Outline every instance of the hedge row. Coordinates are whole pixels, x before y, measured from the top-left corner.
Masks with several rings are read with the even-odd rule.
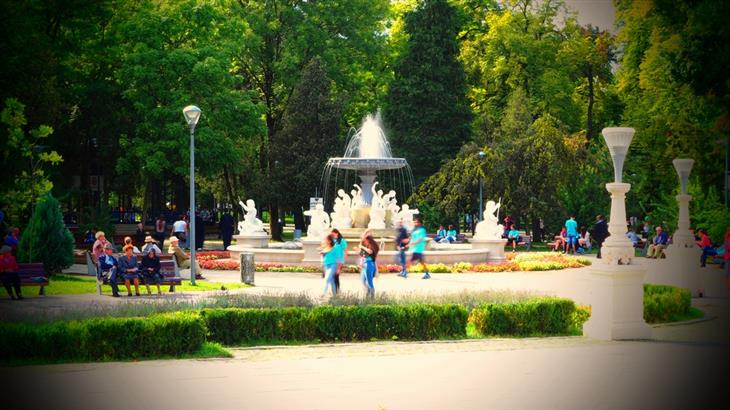
[[[325,306],[312,308],[250,309],[231,308],[223,309],[206,309],[201,312],[209,331],[209,339],[227,345],[249,344],[259,342],[294,341],[364,341],[374,339],[385,339],[426,340],[465,336],[468,313],[466,307],[459,305],[432,305],[419,304],[415,305]]]
[[[136,317],[124,318],[98,318],[80,321],[58,322],[47,324],[20,324],[0,323],[0,357],[5,361],[17,359],[49,361],[91,361],[148,358],[166,356],[177,356],[193,352],[199,349],[206,339],[207,328],[198,313],[184,312],[175,312],[155,315],[143,318]]]
[[[571,334],[574,326],[582,329],[582,321],[587,320],[587,315],[579,314],[573,301],[560,298],[541,298],[518,303],[479,305],[472,310],[469,321],[474,324],[476,330],[484,336],[523,336],[566,335]]]
[[[674,316],[688,314],[691,303],[691,293],[686,289],[669,286],[661,285],[644,284],[644,320],[648,323],[668,322]]]

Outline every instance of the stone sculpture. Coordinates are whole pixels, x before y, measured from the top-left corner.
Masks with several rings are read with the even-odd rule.
[[[303,214],[311,217],[307,232],[307,238],[311,240],[312,239],[320,240],[330,231],[330,216],[324,210],[324,206],[321,204],[317,204],[313,210],[305,211]]]
[[[369,214],[370,218],[368,225],[368,229],[385,229],[386,227],[385,223],[386,209],[383,196],[383,191],[381,190],[376,191],[377,182],[375,182],[371,189],[373,195]]]
[[[489,200],[486,205],[483,214],[483,221],[479,222],[476,226],[474,237],[474,239],[501,239],[504,231],[503,225],[499,224],[498,218],[496,214],[502,204]]]
[[[333,228],[342,229],[352,228],[352,220],[350,213],[352,205],[352,201],[350,197],[343,189],[338,189],[338,197],[336,197],[333,207],[334,212],[331,213],[331,224]]]
[[[419,213],[418,209],[410,209],[409,204],[403,204],[399,212],[395,215],[394,220],[400,220],[405,228],[410,231],[413,230],[413,215],[417,214]]]
[[[257,211],[254,200],[248,199],[245,204],[239,200],[239,204],[242,208],[244,212],[244,220],[238,223],[238,230],[240,235],[254,233],[265,232],[263,222],[257,218]]]

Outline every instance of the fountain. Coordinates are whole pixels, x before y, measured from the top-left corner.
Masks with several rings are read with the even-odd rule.
[[[242,208],[244,212],[244,219],[238,223],[238,235],[234,235],[237,245],[229,246],[229,250],[237,251],[246,248],[266,248],[268,245],[268,235],[265,231],[263,222],[257,218],[257,211],[255,203],[252,199],[248,199],[245,204],[239,200],[239,204]]]

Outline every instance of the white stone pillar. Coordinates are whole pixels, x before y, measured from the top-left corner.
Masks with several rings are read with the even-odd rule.
[[[691,248],[696,247],[695,240],[689,229],[690,225],[689,204],[692,198],[692,195],[681,194],[675,197],[679,207],[678,228],[673,235],[672,246],[676,246],[686,248]]]
[[[631,185],[626,183],[614,183],[606,183],[606,188],[611,194],[611,212],[609,218],[608,228],[610,235],[605,241],[602,248],[602,257],[601,261],[605,264],[630,264],[634,254],[634,249],[632,243],[627,237],[625,201],[626,194],[630,189]]]
[[[622,166],[634,133],[633,128],[605,128],[602,132],[610,151],[614,164],[615,182],[606,184],[606,188],[611,194],[611,211],[608,228],[610,235],[603,244],[601,261],[587,269],[591,282],[591,291],[588,299],[591,306],[591,316],[583,328],[584,334],[590,337],[607,340],[646,339],[651,337],[651,329],[643,320],[643,285],[646,269],[641,265],[632,264],[634,249],[630,241],[626,236],[626,221],[625,198],[631,186],[621,182]]]

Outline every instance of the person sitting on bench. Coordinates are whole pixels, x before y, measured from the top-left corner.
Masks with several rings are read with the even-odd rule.
[[[158,257],[154,248],[150,247],[146,254],[142,259],[141,266],[141,272],[148,294],[152,294],[149,286],[151,282],[157,285],[158,295],[162,294],[160,287],[160,284],[162,280],[162,276],[160,273],[160,258]]]
[[[520,234],[515,225],[513,223],[510,227],[510,229],[507,234],[508,244],[512,244],[513,252],[517,251],[516,250],[516,246],[520,240]]]
[[[446,239],[447,233],[443,225],[440,225],[438,229],[434,238],[434,242],[439,243],[446,242],[447,240]]]
[[[450,243],[452,243],[456,241],[457,237],[457,233],[456,229],[454,229],[453,225],[450,224],[446,233],[446,240]]]
[[[663,231],[661,226],[656,226],[656,235],[653,240],[651,245],[649,246],[647,254],[647,258],[657,259],[663,256],[664,250],[667,246],[668,242],[668,237],[667,233]]]
[[[118,265],[119,269],[122,273],[124,280],[125,287],[127,288],[128,294],[127,296],[132,296],[130,284],[133,282],[135,289],[135,295],[140,297],[139,288],[139,278],[137,262],[137,258],[133,253],[133,245],[125,245],[123,249],[124,255],[119,258]]]
[[[12,300],[20,300],[24,299],[21,292],[20,281],[18,273],[18,265],[16,259],[11,253],[12,249],[10,246],[4,245],[0,249],[0,272],[2,283],[8,294]],[[15,296],[13,293],[13,288],[15,291]]]
[[[168,253],[173,255],[179,268],[182,269],[190,269],[191,265],[191,257],[184,252],[179,246],[179,241],[177,237],[172,236],[169,240],[170,240],[170,246],[168,250]],[[202,273],[200,266],[196,260],[196,272]]]
[[[117,282],[118,263],[117,259],[113,255],[113,248],[111,244],[107,244],[104,249],[105,253],[99,256],[99,270],[97,273],[97,279],[100,280],[104,272],[109,272],[109,277],[108,282],[112,289],[112,297],[119,297]]]

